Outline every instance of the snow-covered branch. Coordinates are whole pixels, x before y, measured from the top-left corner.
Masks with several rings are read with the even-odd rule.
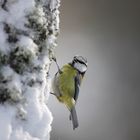
[[[46,105],[48,99],[50,87],[50,79],[48,76],[48,74],[51,62],[51,58],[54,56],[53,52],[57,44],[56,42],[57,36],[59,32],[59,13],[58,9],[59,5],[59,0],[0,0],[0,125],[0,140],[45,140],[49,139],[49,133],[51,129],[52,116],[51,113]]]

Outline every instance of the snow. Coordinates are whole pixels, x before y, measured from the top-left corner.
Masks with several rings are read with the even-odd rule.
[[[8,3],[8,8],[9,12],[7,16],[9,17],[6,19],[8,23],[9,23],[13,24],[22,29],[26,28],[24,26],[25,20],[26,22],[25,18],[25,14],[30,12],[34,8],[35,2],[34,4],[34,0],[17,0],[11,1],[9,0]]]
[[[0,132],[0,139],[3,140],[45,140],[49,139],[49,134],[51,130],[52,116],[51,112],[49,110],[46,105],[44,100],[43,101],[42,96],[44,99],[43,93],[43,88],[41,92],[38,85],[37,85],[33,87],[20,87],[22,86],[20,80],[21,80],[19,75],[14,72],[9,66],[6,66],[1,69],[1,74],[5,76],[4,79],[6,79],[10,81],[7,86],[9,87],[9,90],[17,90],[24,89],[24,97],[22,97],[21,92],[21,91],[16,92],[19,94],[13,94],[11,95],[14,101],[20,99],[18,98],[23,99],[21,103],[16,105],[9,106],[9,104],[1,105],[0,106],[0,130],[4,130]],[[28,78],[37,78],[35,74],[30,77],[27,75],[22,79],[23,81],[27,80],[28,82]],[[44,78],[42,73],[39,77],[40,79]],[[45,83],[44,85],[44,89],[45,87]],[[25,100],[22,98],[26,98]],[[19,97],[14,97],[17,96]]]
[[[4,0],[0,0],[0,129],[0,140],[49,140],[50,138],[51,124],[53,120],[52,114],[47,106],[47,102],[49,98],[51,84],[49,75],[47,75],[51,63],[50,58],[51,54],[49,52],[53,53],[53,49],[57,46],[56,39],[57,39],[56,35],[59,29],[59,13],[58,9],[59,5],[59,0],[43,0],[39,1],[35,0],[8,0],[4,9],[1,6]],[[40,33],[37,28],[41,28],[43,31],[48,28],[47,34],[50,28],[53,31],[52,34],[48,34],[47,38],[39,42],[34,42],[39,38],[37,38]],[[56,7],[56,11],[52,13],[50,11],[45,13],[42,5],[46,4],[50,3],[50,7],[53,11]],[[31,20],[35,21],[38,24],[32,27],[31,28],[29,21],[29,16]],[[42,46],[42,53],[40,50]],[[52,21],[52,23],[48,21]]]
[[[20,48],[22,52],[23,51],[30,54],[31,55],[35,57],[36,53],[37,53],[38,49],[37,45],[35,44],[31,38],[25,36],[21,36],[20,39],[20,40],[21,41],[17,42],[17,46],[19,46],[19,50]]]
[[[12,132],[12,128],[11,124],[13,115],[14,113],[14,109],[13,109],[10,107],[8,107],[8,113],[7,111],[7,107],[3,106],[0,106],[0,125],[1,123],[0,127],[1,131],[0,132],[0,136],[1,140],[9,140],[10,136]]]

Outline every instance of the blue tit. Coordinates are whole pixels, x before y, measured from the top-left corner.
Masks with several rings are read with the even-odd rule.
[[[72,120],[73,128],[74,129],[78,127],[79,125],[76,111],[75,106],[78,98],[79,92],[79,88],[81,84],[81,82],[84,76],[87,69],[87,61],[84,57],[80,56],[77,55],[76,57],[75,55],[72,61],[72,62],[65,65],[60,69],[59,68],[58,64],[56,63],[58,67],[58,71],[55,75],[53,82],[53,93],[61,103],[64,103],[70,112],[70,120]],[[56,61],[56,59],[54,60]]]

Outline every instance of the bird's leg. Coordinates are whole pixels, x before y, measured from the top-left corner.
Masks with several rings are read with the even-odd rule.
[[[57,97],[61,97],[62,95],[61,94],[57,95],[57,94],[51,92],[49,93]]]
[[[56,57],[54,57],[51,59],[55,62],[58,69],[58,71],[61,75],[62,73],[62,71],[61,71],[56,59]]]
[[[52,92],[49,93],[51,94],[55,96],[56,96],[56,94]]]

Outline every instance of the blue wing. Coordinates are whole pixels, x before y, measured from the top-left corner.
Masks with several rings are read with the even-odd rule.
[[[78,73],[74,80],[75,80],[75,90],[74,97],[73,97],[75,101],[76,103],[78,98],[80,85],[81,83],[80,74]],[[74,106],[71,111],[71,113],[69,119],[72,120],[73,124],[73,129],[77,128],[78,126],[78,120],[75,108],[75,106]]]
[[[74,99],[77,103],[77,100],[78,98],[80,85],[81,83],[80,75],[79,72],[75,78],[75,88]]]

